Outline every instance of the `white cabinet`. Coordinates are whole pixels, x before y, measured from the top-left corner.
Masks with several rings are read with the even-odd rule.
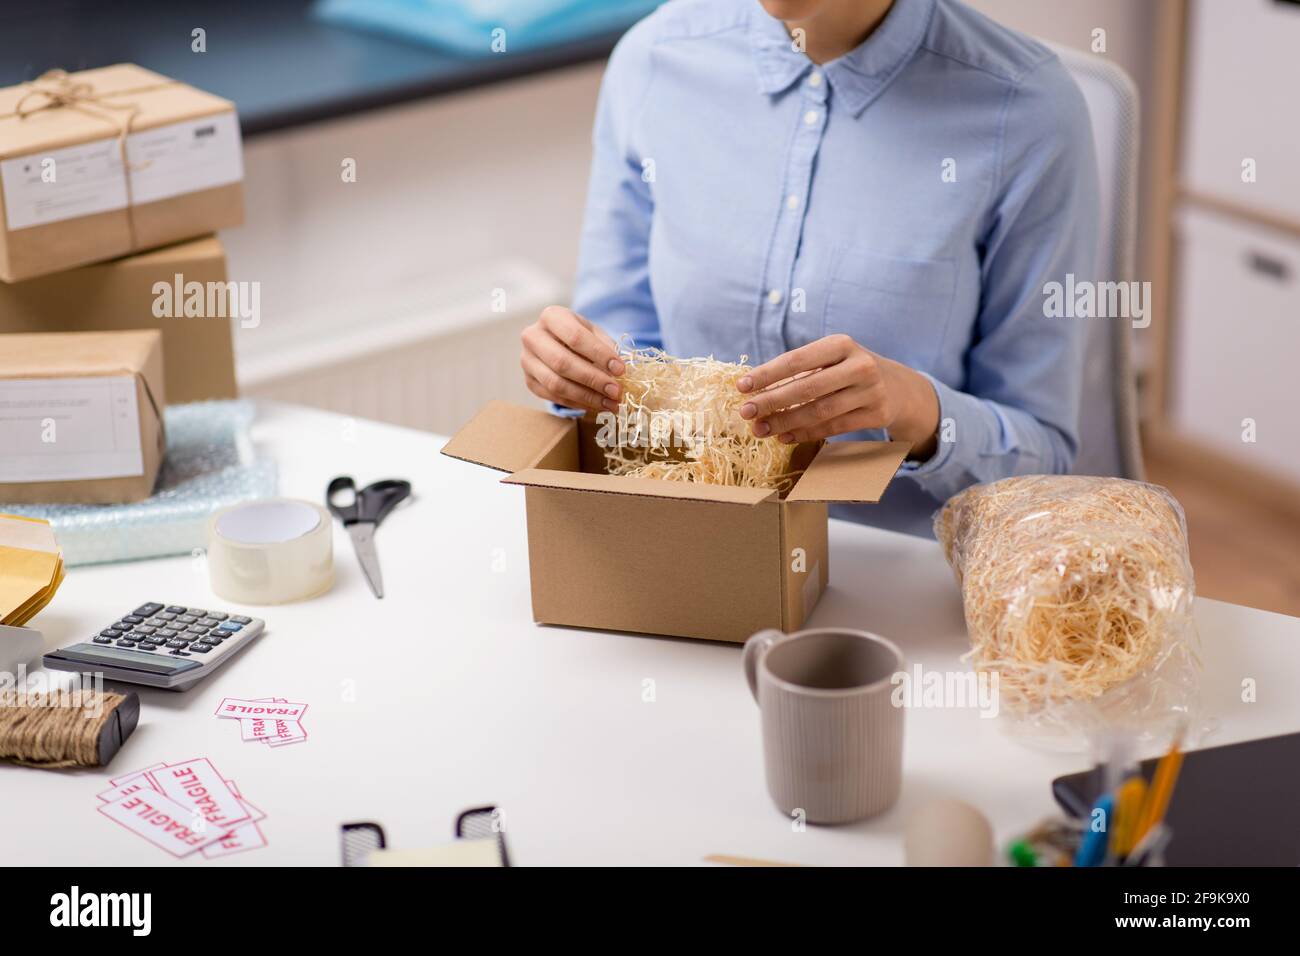
[[[1189,21],[1181,164],[1183,186],[1194,193],[1239,204],[1269,215],[1300,222],[1300,58],[1300,4],[1278,0],[1196,0],[1189,6]],[[1256,182],[1242,182],[1243,160],[1254,160]]]
[[[1179,433],[1242,462],[1300,483],[1300,239],[1213,212],[1187,207],[1177,216],[1177,288],[1174,305],[1178,319],[1174,334],[1170,389],[1170,420]]]

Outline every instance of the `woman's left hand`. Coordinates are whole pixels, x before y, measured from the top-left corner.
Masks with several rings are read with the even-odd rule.
[[[752,370],[737,381],[739,391],[751,397],[739,411],[757,437],[775,436],[785,443],[810,441],[870,428],[887,428],[892,439],[911,442],[911,460],[926,460],[934,453],[939,422],[939,400],[929,379],[909,367],[874,354],[847,335],[836,333],[784,354]]]

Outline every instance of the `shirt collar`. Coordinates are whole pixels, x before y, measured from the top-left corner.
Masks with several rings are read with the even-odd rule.
[[[825,65],[822,70],[841,102],[856,116],[885,88],[918,48],[928,27],[936,0],[894,0],[894,4],[883,21],[861,45]],[[757,69],[759,91],[768,94],[779,93],[790,87],[814,66],[804,53],[795,51],[784,24],[757,8],[752,11],[748,33]]]

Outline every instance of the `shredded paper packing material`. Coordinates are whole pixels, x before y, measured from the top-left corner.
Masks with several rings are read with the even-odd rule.
[[[712,358],[676,358],[656,348],[636,348],[625,342],[619,353],[627,368],[621,379],[624,391],[618,414],[620,436],[604,448],[607,472],[616,475],[749,487],[770,487],[786,493],[799,475],[791,464],[796,445],[780,443],[775,436],[757,438],[739,410],[752,397],[739,391],[735,383],[749,368],[743,355],[740,363],[727,363]]]
[[[167,407],[165,414],[166,456],[153,495],[141,502],[117,505],[0,505],[0,510],[50,521],[68,565],[82,565],[183,554],[206,547],[208,519],[219,509],[240,502],[274,496],[279,478],[274,461],[255,458],[249,432],[255,411],[252,402],[242,400],[201,402]]]
[[[1034,475],[1010,478],[970,488],[951,498],[936,516],[935,532],[960,582],[971,650],[968,656],[978,671],[997,675],[999,708],[1020,738],[1054,749],[1084,750],[1117,733],[1135,739],[1167,742],[1194,727],[1200,668],[1192,609],[1194,585],[1182,508],[1164,488],[1142,482],[1098,477]]]

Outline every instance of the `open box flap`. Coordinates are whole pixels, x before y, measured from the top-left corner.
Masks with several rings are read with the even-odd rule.
[[[575,422],[545,411],[493,399],[440,449],[442,454],[498,470],[511,473],[537,465],[567,434],[574,433]]]
[[[826,443],[786,497],[786,501],[873,503],[877,502],[895,475],[910,449],[910,443],[899,441],[844,441]]]
[[[529,486],[669,499],[689,500],[752,506],[777,496],[777,492],[771,489],[722,486],[697,483],[568,471],[528,468],[502,479],[503,483]]]

